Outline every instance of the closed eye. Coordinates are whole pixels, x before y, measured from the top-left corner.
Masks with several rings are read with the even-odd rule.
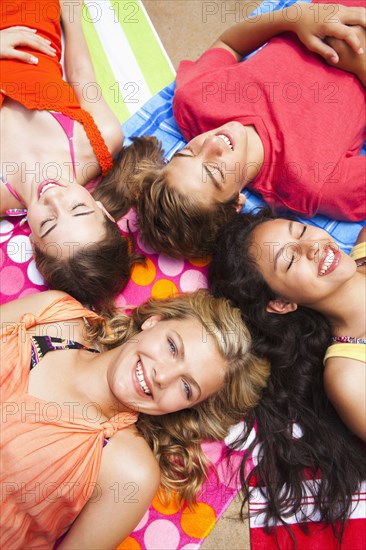
[[[213,175],[218,172],[223,180],[224,178],[224,174],[219,164],[213,163],[205,163],[206,168],[210,171],[212,175]]]
[[[193,151],[191,150],[189,146],[187,146],[183,148],[175,153],[172,158],[177,157],[193,157],[194,155]]]
[[[74,218],[75,217],[89,215],[95,212],[94,211],[93,209],[89,209],[86,211],[80,212],[82,211],[78,211],[75,213],[73,213]],[[71,212],[73,212],[79,208],[80,207],[84,207],[89,208],[86,204],[82,203],[78,203],[72,207]]]
[[[42,221],[40,225],[40,228],[42,228],[47,222],[52,221],[53,221],[54,218],[49,218],[47,219]]]
[[[304,225],[301,233],[299,239],[301,239],[304,235],[307,229],[307,225]]]
[[[295,257],[296,256],[292,255],[291,260],[286,270],[286,272],[289,271],[289,270],[291,267],[294,261]]]

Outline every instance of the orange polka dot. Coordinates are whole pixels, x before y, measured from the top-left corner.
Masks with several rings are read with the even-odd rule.
[[[211,261],[211,257],[204,257],[202,258],[194,258],[189,260],[189,264],[190,262],[193,266],[200,267],[204,267],[208,265]]]
[[[140,286],[146,286],[152,283],[152,282],[156,276],[156,268],[153,262],[147,257],[145,264],[135,264],[132,270],[131,277],[132,281],[136,284]]]
[[[141,550],[141,546],[134,538],[129,536],[118,546],[116,550]]]
[[[179,293],[177,286],[171,281],[167,279],[161,279],[156,282],[153,286],[151,291],[151,295],[155,298],[165,298],[173,296]]]
[[[179,499],[178,494],[174,492],[170,495],[170,500],[164,501],[168,498],[163,494],[159,498],[159,491],[154,498],[152,505],[156,511],[165,515],[172,515],[176,513],[181,509],[181,505]]]
[[[181,519],[181,525],[184,532],[191,537],[200,538],[205,538],[214,526],[216,521],[216,514],[212,507],[205,503],[200,502],[195,505],[193,509],[186,508],[182,514]]]

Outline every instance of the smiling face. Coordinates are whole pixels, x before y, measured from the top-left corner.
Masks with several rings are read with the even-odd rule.
[[[279,297],[294,303],[317,309],[316,305],[328,298],[334,299],[334,295],[340,287],[352,277],[356,270],[356,264],[348,255],[342,252],[326,231],[313,226],[301,224],[300,222],[281,219],[276,219],[259,224],[254,230],[250,253],[267,283]]]
[[[194,406],[219,390],[224,382],[226,362],[219,352],[214,338],[208,335],[199,321],[192,318],[180,320],[160,320],[155,316],[150,318],[142,325],[142,331],[121,347],[117,359],[113,361],[108,371],[108,382],[112,393],[118,401],[140,412],[153,415],[166,414]]]
[[[248,140],[246,127],[238,122],[230,122],[216,129],[201,134],[190,141],[188,145],[175,154],[164,170],[170,185],[181,193],[190,195],[195,194],[209,204],[213,202],[225,202],[237,195],[247,182],[246,173],[247,151]]]
[[[96,202],[88,191],[83,187],[75,183],[65,183],[49,181],[40,184],[29,205],[27,219],[32,232],[32,239],[35,245],[42,249],[46,246],[47,254],[52,255],[64,254],[69,255],[71,251],[80,246],[84,246],[90,243],[100,242],[105,234],[105,215],[100,204]]]

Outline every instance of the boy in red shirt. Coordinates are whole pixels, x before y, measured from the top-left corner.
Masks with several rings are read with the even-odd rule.
[[[293,210],[307,218],[320,213],[337,219],[356,221],[366,218],[365,197],[366,158],[359,155],[365,136],[365,29],[365,8],[361,7],[362,0],[352,0],[352,4],[359,2],[360,7],[299,3],[280,11],[268,13],[231,27],[196,62],[184,61],[179,66],[173,108],[174,115],[188,145],[176,154],[167,166],[155,172],[155,177],[145,171],[138,207],[141,227],[146,241],[170,255],[190,257],[209,253],[217,230],[245,201],[240,192],[245,186],[260,193],[272,207]],[[239,64],[240,59],[270,39],[269,43],[254,56]],[[318,37],[331,36],[324,41]]]

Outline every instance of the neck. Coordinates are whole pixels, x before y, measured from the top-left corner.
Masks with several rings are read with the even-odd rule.
[[[248,141],[247,148],[247,160],[246,179],[245,184],[247,184],[257,177],[263,165],[264,159],[264,149],[262,141],[259,135],[254,126],[250,125],[245,127],[247,132],[247,137]]]
[[[363,274],[356,272],[353,277],[349,280],[333,295],[328,297],[326,301],[308,306],[318,311],[326,316],[330,322],[332,327],[333,335],[338,336],[351,336],[361,338],[365,336],[366,316],[366,310],[364,305],[366,301],[366,291],[365,278]]]
[[[118,413],[123,412],[129,412],[130,409],[126,407],[115,398],[110,390],[108,382],[108,369],[114,362],[118,348],[113,349],[99,354],[92,354],[84,350],[80,350],[76,359],[73,370],[73,386],[81,402],[85,404],[95,404],[104,421],[109,419]]]

